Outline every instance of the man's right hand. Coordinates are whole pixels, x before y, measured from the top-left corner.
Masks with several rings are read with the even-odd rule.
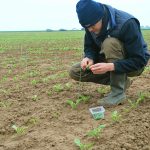
[[[86,70],[87,67],[89,67],[94,64],[94,61],[92,59],[85,57],[87,58],[84,58],[81,62],[81,68],[84,70]]]

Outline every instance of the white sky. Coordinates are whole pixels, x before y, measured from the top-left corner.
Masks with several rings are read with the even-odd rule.
[[[76,13],[76,4],[79,0],[0,0],[0,31],[7,30],[44,30],[48,28],[55,29],[66,28],[64,29],[81,28],[80,23],[79,25]],[[95,0],[106,4],[112,5],[114,7],[132,14],[137,17],[140,21],[142,26],[143,25],[150,25],[150,21],[149,16],[150,12],[149,10],[150,4],[150,0]]]

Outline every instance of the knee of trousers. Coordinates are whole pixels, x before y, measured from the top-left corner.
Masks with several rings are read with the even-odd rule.
[[[110,37],[108,38],[106,38],[102,44],[101,49],[101,50],[105,55],[107,62],[112,62],[116,60],[123,59],[124,57],[124,50],[123,43],[116,38]]]
[[[69,76],[73,79],[78,81],[80,77],[79,74],[80,76],[80,69],[81,71],[80,63],[78,63],[74,65],[70,68],[69,72]]]

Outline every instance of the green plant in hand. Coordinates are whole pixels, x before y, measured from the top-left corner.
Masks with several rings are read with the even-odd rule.
[[[86,68],[86,71],[90,71],[90,67],[89,64]]]
[[[94,129],[87,133],[87,135],[91,137],[98,138],[100,137],[103,130],[106,126],[107,125],[99,125],[98,127]]]
[[[114,111],[113,113],[112,111],[111,118],[113,122],[119,122],[121,118],[121,115],[117,112],[119,111]]]
[[[93,146],[95,144],[89,143],[91,144],[85,144],[81,143],[80,139],[75,139],[74,142],[77,147],[79,147],[80,150],[90,150]]]

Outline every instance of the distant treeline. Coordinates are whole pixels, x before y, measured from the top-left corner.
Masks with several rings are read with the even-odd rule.
[[[47,32],[62,31],[79,31],[86,30],[84,28],[78,29],[74,28],[70,30],[66,29],[60,29],[58,30],[46,29]],[[141,26],[141,29],[144,30],[150,30],[150,26]]]

